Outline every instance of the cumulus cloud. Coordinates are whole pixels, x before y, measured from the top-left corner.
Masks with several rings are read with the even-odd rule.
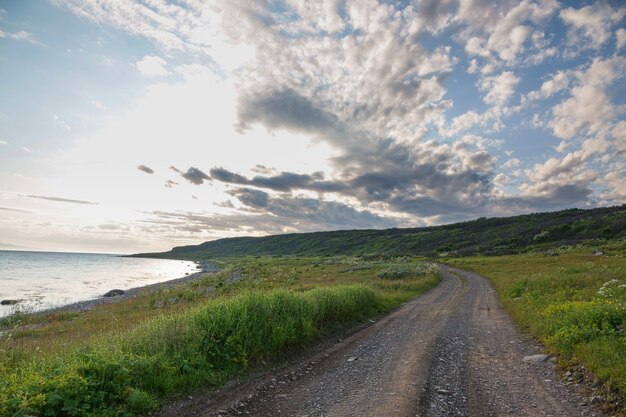
[[[622,48],[626,45],[626,29],[622,28],[619,28],[616,32],[616,49],[618,50]]]
[[[137,166],[137,169],[144,172],[148,174],[153,174],[154,172],[154,170],[147,166],[142,164]]]
[[[574,46],[579,49],[590,48],[598,49],[610,39],[611,35],[611,28],[623,19],[626,14],[626,5],[615,9],[607,3],[599,1],[589,5],[585,6],[579,9],[570,7],[560,11],[559,16],[568,27],[568,38],[567,42],[570,46]]]
[[[567,71],[559,70],[547,80],[543,82],[539,90],[529,92],[524,98],[524,100],[530,100],[530,101],[547,99],[560,92],[568,88],[572,77],[572,71]]]
[[[531,54],[539,53],[546,45],[537,42],[538,32],[535,28],[553,15],[558,7],[558,3],[554,0],[536,2],[526,0],[519,2],[501,2],[497,3],[472,0],[460,1],[458,12],[454,20],[464,24],[458,36],[465,44],[465,50],[469,56],[475,56],[484,60],[483,74],[491,72],[494,66],[502,62],[506,65],[510,65],[520,60],[520,56],[528,49]]]
[[[166,61],[158,56],[151,56],[147,55],[141,60],[136,63],[136,67],[141,74],[147,76],[164,76],[168,74],[166,67]]]
[[[612,102],[608,89],[617,79],[623,78],[626,74],[626,59],[619,57],[613,57],[606,59],[596,58],[589,66],[575,72],[576,84],[570,91],[570,96],[553,107],[552,111],[553,117],[549,124],[555,136],[564,139],[568,139],[580,134],[585,135],[589,134],[604,135],[610,130],[617,115],[623,113],[623,109]]]
[[[514,93],[515,88],[521,79],[510,71],[506,71],[496,76],[484,77],[480,84],[480,89],[487,93],[483,99],[485,103],[500,106],[504,105]]]

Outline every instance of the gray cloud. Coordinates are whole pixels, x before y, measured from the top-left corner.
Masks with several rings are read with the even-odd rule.
[[[498,215],[510,215],[521,214],[539,210],[546,211],[552,211],[561,210],[567,208],[585,206],[591,201],[592,195],[592,191],[588,185],[580,184],[567,184],[563,185],[545,184],[542,188],[541,193],[536,193],[531,195],[519,196],[508,196],[490,201],[489,212]]]
[[[32,213],[31,211],[27,210],[13,208],[5,207],[0,207],[0,210],[5,211],[20,213],[28,214]]]
[[[240,188],[229,193],[234,196],[243,204],[250,207],[257,208],[265,208],[268,206],[269,196],[268,194],[262,191],[253,189],[245,188]]]
[[[153,174],[154,172],[154,170],[145,165],[139,165],[138,164],[137,169],[144,172],[148,174]]]
[[[172,180],[166,180],[165,183],[165,187],[170,189],[177,185],[179,185],[180,184]]]
[[[418,216],[453,215],[459,212],[471,212],[484,208],[492,190],[491,179],[493,175],[493,158],[481,150],[458,146],[455,153],[448,147],[432,144],[418,148],[412,148],[389,139],[366,139],[347,144],[350,150],[332,162],[338,173],[338,179],[326,180],[321,172],[309,175],[283,172],[273,176],[257,176],[250,178],[229,171],[223,168],[215,168],[210,171],[212,179],[231,184],[251,186],[281,192],[291,192],[299,190],[306,190],[324,193],[334,193],[360,201],[363,205],[384,204],[393,212],[401,212]]]
[[[47,196],[31,195],[25,195],[25,197],[37,199],[39,199],[51,201],[68,203],[84,205],[98,205],[99,203],[81,200],[70,199],[64,198]]]
[[[323,181],[324,177],[322,172],[317,172],[310,175],[285,172],[272,176],[256,176],[250,179],[220,167],[221,168],[214,168],[210,170],[211,178],[223,182],[233,184],[254,186],[279,191],[290,191],[296,189],[306,189],[320,191],[338,191],[345,186],[333,182]]]
[[[210,180],[209,176],[199,169],[194,167],[190,167],[186,172],[181,174],[181,176],[190,182],[196,185],[202,184],[206,180]]]
[[[151,225],[148,230],[152,233],[210,233],[211,235],[227,233],[248,233],[252,231],[267,233],[282,233],[292,231],[310,231],[334,229],[379,228],[395,227],[399,224],[395,220],[381,217],[369,211],[360,211],[342,203],[306,198],[296,198],[285,196],[274,198],[261,191],[242,188],[238,190],[232,190],[231,194],[247,207],[247,212],[236,214],[222,215],[186,212],[175,212],[157,211],[151,212],[152,218],[143,222]]]
[[[339,124],[338,118],[315,105],[312,101],[290,88],[278,90],[271,90],[263,92],[253,92],[241,97],[239,104],[238,112],[240,123],[240,128],[244,129],[251,123],[259,122],[271,129],[276,129],[280,128],[309,133],[316,133],[323,132],[327,133],[336,131]]]

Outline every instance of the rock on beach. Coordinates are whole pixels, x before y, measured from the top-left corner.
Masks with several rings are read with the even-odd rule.
[[[124,290],[118,289],[113,289],[104,294],[104,297],[114,297],[123,295],[125,292]]]

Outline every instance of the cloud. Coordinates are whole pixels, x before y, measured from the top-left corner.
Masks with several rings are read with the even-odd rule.
[[[194,167],[191,167],[184,173],[179,174],[184,178],[191,183],[195,185],[199,185],[203,184],[205,180],[209,181],[211,178],[199,169]]]
[[[140,61],[136,62],[136,66],[138,70],[142,75],[149,76],[165,76],[169,74],[166,68],[166,61],[158,56],[151,56],[147,55]]]
[[[189,182],[195,185],[200,185],[204,183],[204,181],[209,181],[212,179],[200,169],[193,167],[188,168],[187,172],[184,172],[170,164],[169,169],[177,173]],[[165,186],[172,189],[172,185],[178,185],[178,183],[171,181],[167,181]]]
[[[74,204],[87,205],[96,205],[100,203],[81,200],[77,200],[64,198],[47,196],[33,195],[25,195],[25,197],[37,199],[47,200],[50,201],[70,203]]]
[[[607,3],[599,1],[590,5],[577,9],[571,7],[564,9],[559,12],[559,16],[568,27],[568,37],[567,41],[568,45],[573,46],[579,49],[591,48],[598,49],[610,39],[611,35],[610,29],[617,23],[621,21],[626,14],[626,6],[614,9]]]
[[[463,24],[457,36],[465,48],[466,53],[471,57],[477,57],[485,62],[482,73],[490,73],[501,61],[508,65],[518,62],[524,52],[529,51],[531,57],[547,49],[545,44],[537,41],[541,38],[541,32],[536,28],[551,18],[558,8],[558,3],[554,0],[536,2],[526,0],[518,2],[502,2],[496,3],[484,1],[460,1],[458,12],[453,20]],[[473,70],[477,70],[478,60],[473,65]]]
[[[624,47],[625,44],[626,46],[626,29],[622,28],[619,28],[616,32],[616,49],[619,50]]]
[[[0,145],[6,145],[9,143],[5,141],[3,141],[5,140],[0,140]]]
[[[507,168],[511,168],[518,167],[521,163],[521,161],[517,158],[513,158],[508,160],[503,164],[503,167]]]
[[[70,129],[71,131],[71,126],[66,122],[62,119],[55,113],[54,115],[53,113],[53,120],[58,123],[64,128],[69,131]]]
[[[106,108],[100,101],[96,100],[91,100],[90,103],[97,108],[101,110],[107,109]]]
[[[510,71],[506,71],[496,76],[491,76],[483,78],[479,86],[482,91],[486,91],[487,93],[483,99],[485,103],[500,106],[504,105],[510,98],[513,94],[516,87],[520,80],[521,79]]]
[[[0,207],[0,210],[5,211],[13,212],[18,213],[31,214],[32,212],[28,210],[19,209],[6,207]]]
[[[34,44],[36,44],[39,42],[35,38],[32,33],[25,31],[21,30],[16,32],[7,32],[0,29],[0,38],[4,38],[19,41],[23,41]]]
[[[546,99],[551,97],[557,93],[566,90],[569,86],[573,75],[571,71],[567,71],[559,70],[547,80],[543,82],[539,90],[530,92],[522,99],[533,101]]]
[[[240,123],[240,128],[245,129],[251,123],[259,122],[271,129],[278,129],[282,128],[309,133],[328,133],[336,131],[339,121],[337,117],[317,107],[311,100],[290,89],[270,90],[266,92],[254,92],[241,96],[238,112]]]
[[[149,167],[145,165],[139,165],[138,164],[137,169],[144,172],[148,174],[153,174],[154,172],[154,170]]]
[[[283,172],[278,175],[270,176],[265,176],[259,175],[249,179],[241,175],[232,172],[220,167],[221,168],[214,168],[210,170],[211,178],[223,182],[233,184],[246,185],[269,189],[277,191],[288,191],[300,189],[331,192],[332,191],[338,191],[346,187],[340,184],[324,181],[323,173],[319,172],[311,175],[305,174],[299,174],[287,172]]]
[[[341,125],[348,125],[355,130],[361,130],[380,136],[406,137],[415,136],[415,125],[431,123],[441,116],[449,104],[443,98],[445,91],[444,82],[455,62],[449,47],[425,48],[417,41],[416,34],[421,28],[411,22],[422,21],[411,6],[405,7],[403,16],[387,5],[370,2],[366,3],[350,3],[340,15],[346,25],[352,25],[352,31],[345,36],[337,37],[324,32],[315,32],[315,37],[308,34],[316,25],[305,16],[301,21],[287,23],[279,16],[269,19],[258,20],[258,16],[239,13],[225,14],[223,24],[245,26],[237,35],[238,40],[253,46],[256,52],[255,63],[241,72],[239,115],[242,126],[259,121],[271,128],[283,128],[291,126],[307,133],[313,128],[335,129]],[[276,113],[267,110],[281,107],[286,114],[279,119],[268,119]],[[294,34],[284,38],[275,35],[283,32]],[[302,122],[299,128],[295,121]],[[273,12],[264,9],[265,14]]]
[[[488,119],[487,113],[481,115],[476,112],[470,109],[469,111],[453,118],[451,124],[451,125],[448,129],[442,128],[440,130],[441,134],[448,137],[456,135],[462,131],[466,130],[476,125],[484,125]]]
[[[145,221],[150,226],[151,231],[157,233],[196,233],[241,234],[270,234],[301,231],[334,230],[342,230],[362,228],[387,228],[399,225],[396,220],[377,215],[367,210],[357,210],[350,206],[340,202],[298,197],[271,197],[263,192],[243,188],[232,191],[233,196],[242,204],[247,211],[229,215],[185,212],[152,211],[152,218]]]
[[[623,109],[612,102],[608,89],[616,80],[623,78],[626,74],[626,59],[621,57],[613,57],[605,59],[597,58],[588,66],[575,72],[576,82],[574,86],[570,91],[570,96],[553,107],[552,111],[553,117],[549,124],[555,136],[562,139],[568,139],[578,135],[605,135],[613,127],[613,122],[618,115],[624,113]]]
[[[221,168],[215,168],[210,171],[214,180],[231,184],[244,185],[284,192],[291,192],[302,190],[335,194],[342,198],[357,201],[364,205],[381,204],[393,211],[419,216],[446,215],[445,209],[458,213],[457,206],[469,211],[468,205],[482,206],[481,197],[485,198],[490,194],[491,188],[489,180],[492,174],[494,158],[485,151],[478,148],[475,141],[460,142],[450,146],[429,142],[415,149],[404,144],[398,144],[391,140],[374,139],[370,141],[363,140],[359,142],[360,147],[334,159],[334,165],[339,171],[338,179],[325,179],[322,174],[306,175],[284,172],[278,175],[248,178]]]
[[[180,184],[172,180],[166,180],[165,183],[165,187],[170,189],[177,185],[179,185]]]
[[[258,209],[267,207],[269,202],[269,194],[265,192],[258,190],[247,188],[239,188],[230,192],[231,195],[236,197],[241,203],[249,207]]]
[[[285,1],[280,3],[235,1],[202,3],[127,2],[66,0],[63,6],[97,23],[112,26],[153,41],[158,51],[137,61],[138,70],[149,76],[175,74],[181,85],[161,83],[153,89],[179,88],[187,94],[172,96],[186,101],[190,80],[202,76],[219,80],[204,89],[208,98],[219,85],[233,86],[226,101],[213,97],[188,110],[211,120],[201,129],[190,129],[186,113],[178,116],[185,122],[171,132],[208,130],[201,145],[179,147],[198,150],[195,156],[169,157],[179,164],[209,164],[207,174],[192,166],[186,172],[170,165],[170,169],[196,186],[210,180],[215,187],[205,189],[226,215],[171,211],[152,212],[152,222],[174,232],[210,233],[211,227],[224,233],[273,232],[341,227],[339,220],[354,225],[372,225],[444,222],[482,215],[560,207],[567,204],[594,203],[598,194],[616,181],[607,171],[623,172],[616,157],[622,147],[618,132],[625,108],[610,88],[625,72],[619,52],[626,32],[615,28],[622,10],[600,3],[578,9],[560,5],[556,0],[491,2],[482,0],[401,2],[321,0],[317,2]],[[302,167],[263,155],[243,161],[238,149],[232,159],[210,153],[220,143],[252,143],[251,137],[270,148],[285,138],[325,149],[319,164]],[[545,148],[531,147],[518,158],[505,157],[496,140],[506,138],[509,150],[520,148],[509,140],[525,140],[526,131],[515,127],[543,129]],[[567,60],[567,50],[594,47],[588,60]],[[615,31],[616,56],[608,57],[598,45],[606,45]],[[235,102],[234,114],[209,107]],[[212,122],[228,120],[228,128],[213,129]],[[498,135],[509,121],[518,125]],[[169,189],[178,184],[170,179],[164,183]],[[183,56],[176,66],[171,60]],[[563,21],[569,32],[565,39]]]

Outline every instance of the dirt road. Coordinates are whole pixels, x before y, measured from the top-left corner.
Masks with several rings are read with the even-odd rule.
[[[583,404],[574,386],[566,387],[558,378],[550,361],[530,365],[522,360],[525,356],[540,353],[539,346],[519,334],[500,305],[497,296],[485,278],[472,273],[442,266],[442,281],[440,285],[343,341],[305,360],[301,365],[250,382],[234,389],[224,390],[220,395],[191,399],[168,406],[163,415],[170,416],[377,416],[587,416],[602,415]]]

